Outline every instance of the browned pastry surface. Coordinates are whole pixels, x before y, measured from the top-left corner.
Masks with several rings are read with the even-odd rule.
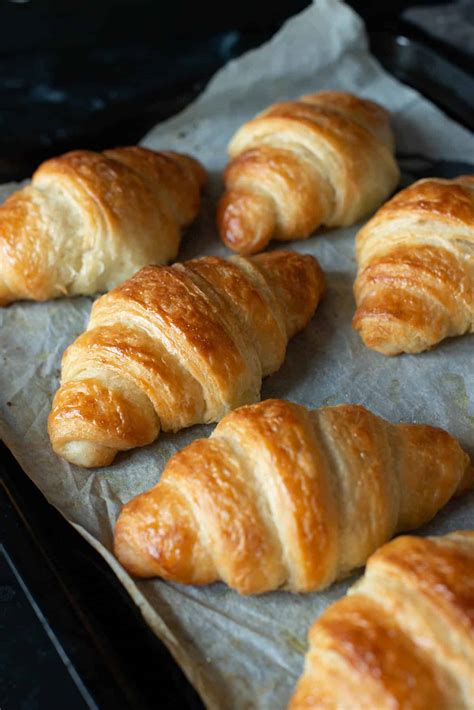
[[[400,537],[382,547],[369,559],[364,577],[349,590],[348,596],[331,605],[314,624],[310,631],[304,670],[289,706],[291,710],[315,709],[336,710],[468,710],[474,709],[474,531],[470,530],[433,538]]]
[[[32,183],[12,194],[0,208],[0,306],[19,299],[43,300],[67,295],[92,294],[108,290],[148,263],[165,263],[175,258],[178,250],[181,228],[192,221],[198,212],[200,190],[206,179],[206,173],[200,164],[191,157],[171,152],[158,153],[139,147],[125,147],[98,153],[90,151],[74,151],[44,162],[33,175]]]
[[[294,592],[306,592],[325,587],[366,562],[368,556],[398,531],[414,528],[429,520],[453,496],[474,485],[474,470],[455,438],[442,430],[427,425],[391,424],[358,405],[343,405],[312,410],[280,400],[268,400],[255,405],[242,407],[222,419],[209,439],[195,441],[172,457],[155,487],[131,500],[122,510],[116,526],[114,551],[125,568],[136,576],[157,576],[187,584],[207,584],[221,579],[242,594],[262,593],[282,586]]]
[[[233,250],[243,254],[255,253],[265,248],[271,238],[289,240],[307,237],[320,225],[343,226],[352,224],[378,207],[396,186],[399,178],[399,171],[394,158],[394,143],[389,124],[388,112],[376,103],[343,92],[324,91],[298,99],[275,104],[241,127],[229,145],[230,162],[225,173],[226,192],[220,201],[217,217],[222,240]]]
[[[474,176],[463,176],[454,180],[434,179],[421,180],[399,193],[378,211],[357,235],[356,246],[358,273],[355,285],[355,294],[357,306],[353,324],[367,346],[387,355],[394,355],[402,352],[417,353],[432,347],[447,337],[465,334],[474,330]]]
[[[49,433],[55,452],[77,465],[97,466],[110,464],[117,451],[145,445],[156,439],[160,430],[173,431],[199,423],[217,421],[238,405],[258,401],[262,377],[276,371],[283,361],[288,340],[311,320],[324,288],[324,276],[314,257],[280,251],[249,258],[237,257],[227,260],[216,257],[204,257],[168,267],[147,267],[95,302],[87,330],[67,349],[63,357],[61,386],[55,397],[49,420]]]

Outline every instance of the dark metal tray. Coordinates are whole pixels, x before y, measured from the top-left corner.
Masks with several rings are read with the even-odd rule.
[[[178,708],[182,710],[201,708],[202,703],[164,646],[149,630],[135,606],[109,568],[100,557],[48,503],[23,472],[7,449],[0,445],[0,636],[8,641],[0,649],[0,681],[3,685],[0,700],[2,710],[68,707],[72,710],[89,707],[110,708]],[[371,50],[387,70],[422,93],[455,119],[470,129],[474,129],[474,79],[467,60],[463,62],[438,46],[407,30],[403,32],[370,32]],[[202,88],[209,74],[208,65],[203,76],[181,83],[178,90],[168,89],[162,101],[151,103],[143,101],[140,125],[151,124],[177,111]],[[421,156],[405,156],[412,164],[411,175],[453,174],[470,166],[425,163]],[[122,106],[122,115],[126,118],[132,107]]]
[[[444,48],[441,54],[440,43],[423,36],[420,31],[412,30],[406,25],[403,33],[380,32],[369,33],[371,51],[386,69],[401,81],[413,87],[443,110],[448,115],[469,129],[474,131],[474,59],[460,54],[449,47]]]

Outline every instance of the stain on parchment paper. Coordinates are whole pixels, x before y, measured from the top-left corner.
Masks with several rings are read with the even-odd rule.
[[[447,385],[451,398],[452,403],[459,409],[470,423],[474,425],[474,414],[469,414],[469,406],[470,402],[463,376],[459,374],[449,373],[440,378],[442,383]],[[472,407],[474,412],[474,401]]]
[[[307,645],[305,639],[301,639],[296,636],[289,631],[286,630],[281,633],[282,638],[290,649],[295,652],[304,655],[307,650]]]
[[[322,400],[322,406],[334,406],[341,402],[341,398],[335,395],[332,395],[327,397]]]
[[[389,397],[392,402],[396,404],[400,404],[400,380],[393,378],[391,381],[388,392]]]

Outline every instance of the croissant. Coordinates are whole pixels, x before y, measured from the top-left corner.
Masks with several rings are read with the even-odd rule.
[[[420,538],[408,536],[400,537],[385,545],[369,559],[364,577],[351,588],[347,596],[331,605],[311,627],[304,671],[289,706],[290,710],[317,709],[350,710],[473,710],[474,703],[474,530],[466,530],[439,537]]]
[[[92,294],[108,290],[149,263],[165,263],[175,258],[179,247],[180,228],[194,220],[199,208],[199,192],[207,177],[203,167],[193,158],[173,152],[158,153],[139,147],[125,147],[97,153],[90,151],[75,151],[44,162],[33,175],[32,183],[12,194],[0,208],[0,306],[19,299],[45,300],[67,295]]]
[[[72,463],[87,467],[108,465],[119,451],[148,444],[157,438],[160,430],[173,431],[199,423],[217,421],[236,406],[258,400],[262,377],[275,372],[283,362],[288,339],[305,326],[313,315],[324,288],[324,276],[314,257],[280,251],[251,258],[235,257],[229,260],[215,257],[204,257],[168,267],[148,267],[95,302],[87,330],[66,350],[62,363],[62,380],[49,417],[49,433],[54,451]]]
[[[264,249],[271,239],[290,240],[308,237],[319,225],[336,226],[351,225],[378,207],[398,184],[399,170],[394,158],[394,140],[390,129],[388,112],[376,103],[343,92],[322,91],[293,101],[276,103],[240,128],[231,141],[228,149],[231,159],[225,172],[226,191],[218,206],[217,219],[221,237],[229,248],[242,254],[250,254]]]
[[[414,528],[429,520],[454,495],[474,485],[474,471],[457,441],[445,431],[430,426],[410,424],[392,425],[358,405],[342,405],[314,410],[280,400],[268,400],[256,405],[243,407],[224,417],[208,440],[197,440],[171,458],[157,486],[126,503],[117,521],[115,532],[115,555],[131,574],[145,577],[157,575],[172,581],[188,584],[207,584],[221,579],[242,594],[256,594],[283,587],[294,592],[307,592],[324,588],[366,562],[369,555],[398,531]]]
[[[357,307],[352,326],[359,332],[366,346],[386,355],[394,355],[402,352],[417,353],[432,347],[445,338],[474,331],[474,176],[463,176],[453,180],[435,179],[421,180],[399,193],[378,211],[358,234],[356,240],[358,272],[354,288]]]

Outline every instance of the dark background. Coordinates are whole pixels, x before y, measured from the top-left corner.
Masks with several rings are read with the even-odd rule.
[[[165,2],[143,0],[0,0],[0,181],[27,177],[45,157],[76,147],[95,148],[136,142],[157,121],[177,111],[191,99],[220,65],[250,47],[256,46],[277,30],[284,20],[310,4],[304,0],[266,2],[212,2],[176,0]],[[350,4],[363,15],[370,29],[391,30],[399,24],[402,12],[413,3],[402,0],[367,1],[353,0]],[[457,51],[455,38],[451,38],[451,51]],[[416,5],[430,4],[421,0]]]
[[[186,104],[205,80],[223,63],[248,47],[260,44],[265,37],[277,30],[285,18],[299,11],[309,3],[303,1],[264,3],[225,3],[134,0],[32,0],[20,3],[0,0],[0,179],[26,177],[37,163],[52,153],[79,146],[97,148],[112,144],[136,142],[157,120]]]
[[[155,123],[183,108],[203,87],[212,74],[229,59],[267,40],[287,18],[310,4],[303,1],[225,3],[135,0],[30,0],[25,2],[0,0],[0,182],[28,177],[42,159],[72,148],[100,148],[137,142]],[[200,701],[165,649],[144,624],[136,608],[98,556],[45,500],[17,465],[5,447],[0,447],[0,710],[48,710],[92,707],[109,708],[200,708]],[[473,120],[472,55],[460,38],[474,20],[473,1],[437,2],[430,16],[438,31],[409,22],[405,14],[415,3],[396,0],[373,1],[353,0],[350,4],[366,19],[372,50],[389,71],[421,91],[466,126]]]

